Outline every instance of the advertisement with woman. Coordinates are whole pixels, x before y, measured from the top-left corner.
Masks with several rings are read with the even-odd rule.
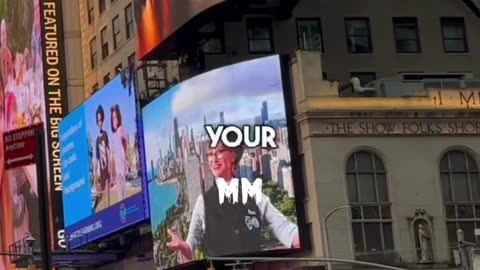
[[[163,94],[143,109],[143,118],[147,168],[155,262],[158,269],[164,269],[210,256],[219,256],[249,254],[268,250],[296,248],[300,246],[291,163],[279,56],[272,56],[245,62],[214,70],[185,81]],[[267,127],[275,132],[274,147],[264,147],[259,144],[244,143],[245,138],[238,138],[240,133],[230,132],[217,136],[217,143],[212,143],[215,139],[205,126],[239,129]],[[260,178],[261,186],[260,197],[242,197],[243,192],[247,192]],[[240,179],[250,184],[238,184],[238,197],[224,187],[232,187]],[[226,200],[219,199],[228,192]],[[232,146],[232,142],[241,142],[237,146]],[[245,132],[240,137],[247,137]]]
[[[145,219],[142,188],[143,184],[139,148],[140,147],[136,93],[122,83],[122,78],[119,74],[100,90],[73,111],[59,125],[60,141],[60,154],[62,162],[64,217],[70,248],[77,247]]]
[[[41,35],[40,0],[18,1],[0,0],[0,56],[1,60],[0,83],[0,93],[1,115],[0,128],[2,132],[16,129],[37,123],[44,122],[45,118],[44,91],[44,82],[42,58]],[[22,241],[29,233],[39,240],[38,202],[36,169],[34,165],[4,171],[4,154],[2,149],[0,167],[0,188],[1,204],[0,235],[1,251],[9,251],[9,246],[18,241]],[[15,268],[9,264],[8,257],[0,256],[0,270]],[[13,14],[30,14],[32,15],[18,16]]]

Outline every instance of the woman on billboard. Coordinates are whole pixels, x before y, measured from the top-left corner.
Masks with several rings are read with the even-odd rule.
[[[122,122],[122,115],[120,110],[120,106],[117,104],[111,108],[111,118],[112,142],[112,148],[114,161],[114,165],[115,179],[118,195],[118,200],[121,201],[125,198],[127,177],[127,164],[126,160],[127,140],[126,133],[123,127]]]
[[[216,184],[202,195],[198,197],[194,207],[186,241],[182,240],[176,233],[167,230],[171,240],[166,246],[172,250],[179,251],[189,260],[193,260],[193,254],[196,248],[203,245],[207,256],[218,256],[251,253],[261,251],[261,233],[263,228],[270,230],[282,244],[289,248],[300,247],[297,225],[291,222],[278,210],[272,204],[267,196],[263,194],[260,202],[256,203],[254,198],[249,197],[246,204],[226,201],[222,204],[219,203],[219,191]],[[239,147],[234,149],[225,146],[219,143],[215,149],[209,148],[207,154],[210,169],[216,179],[223,178],[228,184],[235,176],[238,164],[242,156],[243,148]],[[236,141],[236,134],[230,132],[229,141]],[[238,189],[241,195],[241,188]]]

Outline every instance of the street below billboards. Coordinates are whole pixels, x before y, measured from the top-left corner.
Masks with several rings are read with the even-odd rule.
[[[19,167],[35,163],[37,149],[36,140],[36,134],[37,130],[43,131],[43,123],[34,125],[18,129],[4,133],[5,164],[5,168],[7,169]]]

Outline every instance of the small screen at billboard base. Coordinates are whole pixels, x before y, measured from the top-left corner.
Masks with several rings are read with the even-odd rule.
[[[302,179],[293,179],[280,56],[271,56],[241,63],[214,70],[180,83],[153,101],[143,109],[143,118],[152,231],[154,239],[154,256],[157,267],[163,269],[207,257],[249,254],[270,250],[299,248],[300,244],[294,188],[294,183]]]
[[[121,76],[117,76],[102,89],[68,115],[60,124],[60,152],[62,165],[63,187],[64,218],[66,229],[66,233],[70,248],[75,248],[145,219],[145,211],[141,164],[139,148],[140,143],[138,132],[136,91],[123,85]]]
[[[9,131],[43,122],[47,133],[45,158],[49,164],[49,183],[61,181],[58,164],[58,139],[57,126],[67,107],[65,95],[65,72],[63,58],[63,46],[60,41],[60,36],[62,32],[62,21],[60,0],[24,0],[20,1],[6,0],[0,0],[0,52],[1,56],[0,87],[0,132]],[[38,197],[36,193],[37,179],[34,165],[27,165],[17,169],[6,171],[2,161],[0,169],[0,236],[1,250],[6,251],[13,243],[23,240],[27,234],[31,234],[39,240],[38,203]],[[66,247],[62,237],[63,225],[63,212],[61,208],[61,196],[53,184],[50,189],[51,205],[51,214],[52,247],[57,250]],[[8,257],[0,256],[0,270],[16,268],[9,263]],[[2,146],[0,156],[4,159],[5,150]],[[4,145],[3,136],[1,141],[0,145]]]

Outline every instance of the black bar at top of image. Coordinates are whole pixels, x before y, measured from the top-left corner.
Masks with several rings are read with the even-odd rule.
[[[50,241],[49,213],[48,192],[48,184],[46,170],[46,164],[44,155],[45,151],[44,136],[43,128],[35,130],[36,144],[35,155],[36,161],[35,159],[37,178],[37,190],[39,202],[39,210],[40,234],[41,261],[42,269],[45,270],[51,270],[52,268],[51,248]]]

